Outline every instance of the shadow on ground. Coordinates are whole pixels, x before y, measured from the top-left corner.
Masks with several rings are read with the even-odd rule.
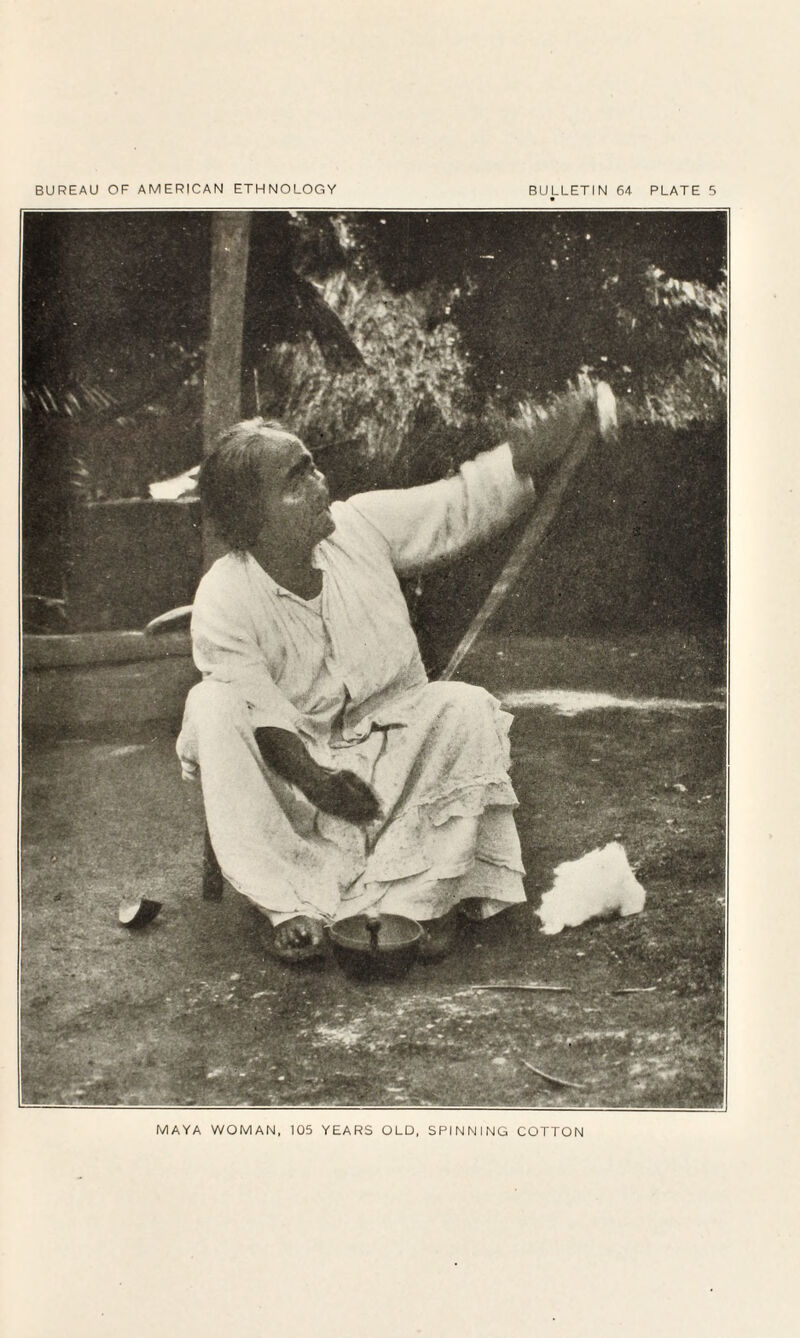
[[[230,889],[219,904],[200,900],[202,818],[199,791],[180,782],[172,740],[166,733],[29,741],[24,748],[21,1017],[22,1101],[30,1105],[152,1106],[399,1106],[570,1108],[719,1108],[724,1102],[724,906],[725,716],[714,705],[695,710],[598,710],[567,717],[545,708],[519,712],[512,735],[519,821],[530,905],[466,930],[456,953],[438,965],[418,966],[398,985],[358,985],[346,979],[329,959],[319,969],[287,969],[265,955],[255,911]],[[463,675],[498,691],[559,686],[722,702],[718,649],[676,636],[486,641]],[[643,913],[628,919],[593,923],[547,938],[532,913],[556,866],[614,838],[621,840],[649,895]],[[121,897],[144,894],[164,902],[160,917],[138,932],[119,928],[115,913]],[[476,985],[529,982],[566,986],[563,993],[477,991]],[[533,1073],[523,1061],[574,1085],[559,1086]]]

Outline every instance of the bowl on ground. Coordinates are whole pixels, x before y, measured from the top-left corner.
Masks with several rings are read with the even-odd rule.
[[[403,916],[388,914],[359,914],[334,923],[328,931],[334,957],[345,973],[353,979],[365,981],[398,980],[407,974],[417,957],[424,930],[416,921]]]

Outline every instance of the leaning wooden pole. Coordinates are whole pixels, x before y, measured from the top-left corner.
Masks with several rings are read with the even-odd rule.
[[[244,309],[251,214],[245,211],[216,213],[212,218],[209,333],[206,354],[203,423],[203,449],[205,455],[211,450],[219,434],[241,417],[241,387]],[[203,522],[203,547],[204,569],[208,568],[223,550],[204,517]]]
[[[549,529],[572,478],[598,436],[607,437],[616,430],[616,402],[611,388],[604,382],[596,387],[596,414],[582,422],[571,445],[545,490],[529,522],[489,593],[458,644],[441,676],[443,682],[451,679],[480,634],[505,601]]]

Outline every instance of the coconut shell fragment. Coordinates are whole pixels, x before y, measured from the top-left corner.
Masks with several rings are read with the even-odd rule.
[[[151,922],[158,914],[162,907],[161,902],[142,897],[131,901],[123,900],[120,904],[118,910],[118,923],[127,928],[139,928]]]

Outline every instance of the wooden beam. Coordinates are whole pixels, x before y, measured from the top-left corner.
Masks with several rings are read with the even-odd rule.
[[[244,309],[251,213],[244,211],[215,213],[212,218],[212,237],[209,334],[206,353],[203,428],[203,449],[205,455],[211,450],[219,434],[241,418],[241,388]],[[206,569],[224,550],[205,518],[203,524],[203,543],[204,565]]]

